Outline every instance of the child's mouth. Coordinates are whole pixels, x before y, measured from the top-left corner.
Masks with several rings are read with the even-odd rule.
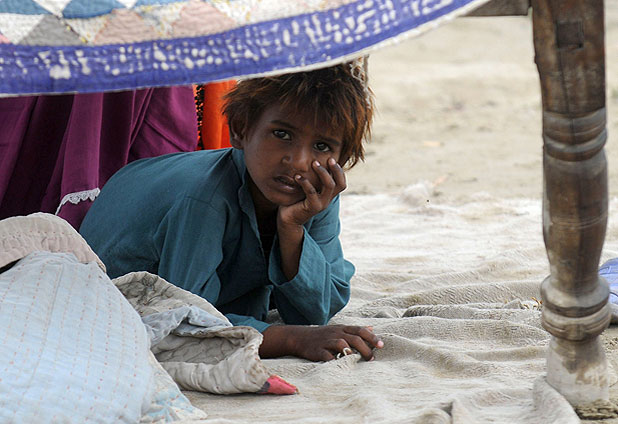
[[[296,192],[300,190],[301,188],[298,184],[293,178],[286,176],[279,176],[274,179],[282,186],[282,188],[286,191],[292,192]]]

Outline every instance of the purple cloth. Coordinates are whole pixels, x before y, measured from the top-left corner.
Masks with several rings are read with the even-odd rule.
[[[91,204],[91,199],[76,203],[66,202],[59,208],[61,202],[68,194],[100,189],[115,172],[133,160],[175,152],[195,150],[197,142],[197,125],[193,92],[191,86],[183,86],[108,93],[0,98],[0,219],[39,211],[56,213],[77,229]]]

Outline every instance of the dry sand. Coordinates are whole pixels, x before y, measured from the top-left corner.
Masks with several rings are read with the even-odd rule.
[[[420,181],[439,183],[434,195],[454,199],[481,191],[503,198],[540,198],[542,191],[542,145],[539,77],[534,60],[531,17],[483,17],[457,19],[423,35],[371,54],[369,65],[371,84],[376,95],[378,110],[372,142],[368,145],[366,161],[349,172],[349,192],[358,193],[396,192],[402,188]],[[606,56],[608,85],[607,94],[609,139],[606,150],[608,155],[611,194],[618,194],[618,149],[613,142],[618,126],[618,2],[606,1]]]

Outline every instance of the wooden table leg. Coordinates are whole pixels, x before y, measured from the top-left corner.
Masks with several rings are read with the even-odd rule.
[[[543,231],[550,267],[550,275],[542,284],[543,313],[542,322],[545,329],[552,334],[547,361],[547,381],[575,406],[608,399],[607,362],[603,348],[598,337],[609,324],[608,285],[597,273],[607,222],[607,165],[604,149],[606,139],[604,17],[604,0],[532,0],[535,59],[540,75],[543,106],[544,170]]]

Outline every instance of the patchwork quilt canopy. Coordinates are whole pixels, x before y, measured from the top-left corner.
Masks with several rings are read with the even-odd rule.
[[[339,62],[366,54],[372,49],[406,36],[415,35],[444,21],[474,9],[487,0],[175,0],[0,0],[0,95],[52,93],[94,92],[207,82],[305,69]]]

